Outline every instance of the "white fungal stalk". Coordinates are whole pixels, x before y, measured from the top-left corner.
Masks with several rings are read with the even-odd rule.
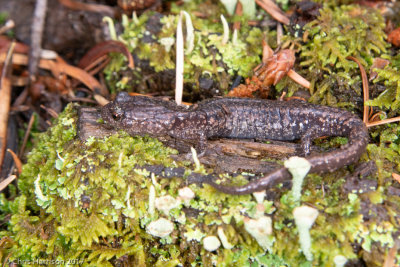
[[[223,35],[222,44],[227,44],[227,43],[229,39],[229,26],[227,21],[223,15],[221,15],[221,21],[223,25]]]
[[[225,234],[222,227],[220,226],[219,226],[217,231],[219,239],[220,239],[222,244],[224,248],[228,249],[232,249],[234,247],[233,245],[229,243],[228,239]]]
[[[178,21],[176,35],[177,36],[176,43],[176,75],[175,96],[175,100],[178,105],[181,105],[182,101],[183,90],[183,86],[184,58],[183,36],[182,29],[182,12],[181,14]]]
[[[106,16],[103,18],[103,22],[106,22],[108,25],[110,37],[113,40],[117,40],[117,36],[114,24],[114,22],[111,17]]]
[[[191,152],[193,160],[195,164],[195,170],[194,170],[195,172],[200,170],[201,164],[200,166],[200,162],[198,158],[196,150],[192,147],[191,148]]]
[[[311,239],[309,231],[316,219],[318,215],[318,210],[314,208],[307,206],[299,206],[301,207],[296,207],[293,211],[294,220],[299,232],[299,242],[303,253],[308,261],[312,261],[313,257],[311,250]]]
[[[152,185],[151,184],[149,191],[149,204],[148,211],[151,216],[153,216],[155,213],[155,200],[156,196],[155,187]]]
[[[309,161],[304,158],[298,157],[292,157],[290,158],[284,162],[284,166],[289,170],[293,177],[292,184],[292,195],[295,201],[297,202],[300,200],[302,187],[303,182],[305,177],[309,171],[311,167],[311,165]]]
[[[187,46],[185,54],[189,54],[193,51],[194,45],[194,29],[190,15],[185,11],[182,11],[185,17],[186,27],[187,34],[186,35],[186,40]]]

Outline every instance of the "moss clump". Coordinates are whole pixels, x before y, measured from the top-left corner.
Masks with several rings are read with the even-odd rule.
[[[385,69],[375,69],[378,75],[374,82],[376,83],[383,82],[386,88],[379,96],[374,99],[367,102],[368,105],[373,106],[377,106],[382,109],[391,110],[391,116],[394,116],[398,114],[398,110],[400,106],[400,76],[399,72],[397,68],[389,64]]]
[[[356,5],[348,5],[334,6],[326,5],[320,10],[320,14],[316,19],[305,25],[303,29],[309,38],[299,48],[301,59],[295,69],[311,81],[310,93],[311,97],[309,101],[313,103],[333,106],[346,107],[358,109],[362,106],[361,91],[361,81],[358,67],[356,63],[347,59],[348,55],[357,58],[365,68],[371,67],[374,57],[387,58],[386,52],[389,45],[385,40],[386,36],[384,31],[385,25],[384,18],[374,9]],[[287,89],[290,95],[302,88],[287,79],[277,85],[278,90]],[[299,41],[297,37],[288,36],[284,37],[295,42]]]
[[[273,266],[310,264],[299,250],[298,234],[293,222],[292,210],[298,205],[291,199],[291,192],[283,193],[281,199],[274,202],[258,199],[251,195],[237,196],[223,194],[208,186],[186,185],[183,178],[165,179],[151,175],[140,167],[145,164],[160,164],[172,167],[183,166],[187,176],[195,167],[186,162],[176,163],[169,156],[175,152],[154,139],[146,137],[130,137],[123,133],[101,139],[91,138],[84,143],[76,139],[76,112],[71,104],[48,132],[39,136],[37,145],[30,154],[19,181],[19,194],[12,202],[1,196],[1,212],[11,214],[7,230],[2,231],[0,235],[10,239],[1,246],[2,255],[10,255],[10,260],[32,262],[37,259],[62,262],[76,258],[83,266],[96,265],[108,266],[131,262],[138,266],[191,264],[210,266],[213,262],[220,266]],[[330,265],[338,254],[354,260],[361,254],[353,250],[354,244],[358,244],[363,255],[370,255],[393,246],[393,236],[400,229],[394,217],[400,209],[397,197],[384,195],[387,185],[387,173],[380,173],[377,191],[345,193],[342,189],[345,179],[337,179],[347,175],[348,171],[343,170],[323,176],[309,175],[304,184],[301,202],[309,203],[319,210],[320,214],[311,230],[313,265]],[[250,235],[246,230],[246,224],[265,221],[266,216],[272,219],[272,234],[255,229]],[[208,236],[217,236],[224,244],[214,252],[205,250],[201,241]],[[369,146],[369,150],[376,159],[398,163],[399,154],[382,158],[384,147]],[[389,204],[388,212],[366,218],[362,206],[369,202],[369,211],[374,212]],[[263,249],[255,240],[268,240],[268,251]],[[167,221],[171,228],[161,228],[156,222]],[[392,136],[394,147],[397,139],[388,132],[382,136]],[[243,178],[237,177],[235,183],[241,183]],[[205,173],[206,169],[202,167],[198,170]],[[231,179],[228,174],[223,179]],[[377,262],[383,258],[374,258]]]
[[[124,70],[122,57],[117,57],[111,64],[106,72],[110,81],[116,83],[119,90],[124,89],[131,85],[140,90],[143,79],[150,66],[157,74],[175,70],[175,47],[177,22],[180,10],[186,10],[189,14],[192,10],[198,12],[204,8],[208,17],[203,19],[190,14],[194,30],[194,45],[192,50],[188,51],[188,43],[185,44],[185,58],[184,67],[185,83],[196,91],[200,89],[199,80],[200,76],[213,80],[217,85],[218,95],[222,95],[228,88],[233,75],[240,75],[244,77],[250,76],[253,68],[261,62],[262,50],[261,41],[267,30],[248,26],[246,21],[235,35],[230,31],[228,43],[223,43],[223,27],[220,16],[225,13],[222,6],[210,3],[206,4],[201,1],[191,1],[178,8],[173,7],[171,15],[162,15],[155,13],[144,13],[140,18],[127,21],[124,26],[124,32],[118,37],[122,42],[126,43],[129,49],[143,61],[148,61],[148,65],[139,63],[134,73],[128,73]],[[229,23],[240,19],[234,17],[226,17]],[[165,91],[172,91],[172,87],[163,89]],[[116,81],[115,72],[120,73]],[[244,23],[245,17],[240,18]],[[182,23],[185,25],[185,18]],[[121,75],[125,77],[123,80]]]
[[[237,234],[243,226],[243,217],[238,211],[253,213],[255,204],[251,196],[230,196],[216,193],[212,187],[199,188],[194,185],[190,186],[197,198],[187,201],[180,200],[178,189],[185,187],[183,179],[163,179],[153,176],[139,167],[145,164],[160,164],[173,167],[178,165],[168,156],[176,152],[165,147],[157,140],[146,137],[130,137],[123,133],[101,139],[89,139],[83,144],[76,137],[76,112],[71,104],[59,117],[53,128],[38,137],[38,142],[30,154],[19,180],[20,194],[11,203],[1,195],[2,206],[1,210],[12,215],[7,230],[0,233],[2,237],[8,236],[12,241],[2,244],[3,255],[10,255],[9,261],[25,260],[28,265],[38,259],[49,262],[53,261],[66,262],[72,259],[76,259],[85,266],[93,264],[109,266],[125,262],[134,262],[137,266],[152,265],[162,265],[166,262],[172,266],[185,262],[194,264],[211,262],[215,260],[229,264],[242,263],[247,262],[250,255],[255,260],[266,256],[254,240],[241,244],[241,240],[250,240],[249,235],[244,232]],[[231,251],[221,248],[217,256],[204,250],[201,242],[205,235],[217,234],[217,227],[221,225],[228,240],[238,247]],[[174,223],[172,232],[161,238],[149,234],[149,224],[162,218]],[[158,208],[154,209],[154,200],[164,196],[176,199],[179,203],[169,210]],[[195,211],[195,218],[185,214],[183,207]],[[243,249],[245,254],[239,257],[235,251]],[[187,173],[191,172],[191,166],[187,166]],[[236,219],[236,226],[230,225]]]
[[[305,28],[310,34],[311,41],[304,45],[301,50],[301,55],[304,59],[300,65],[311,67],[309,68],[321,67],[328,71],[331,69],[326,66],[335,66],[336,69],[343,69],[347,72],[351,69],[357,68],[354,62],[348,61],[345,57],[352,56],[361,59],[364,64],[367,63],[371,64],[373,57],[385,53],[388,45],[384,40],[386,36],[384,32],[385,23],[383,18],[377,11],[359,6],[355,5],[345,5],[333,8],[326,8],[320,9],[320,16],[315,20],[307,24]]]

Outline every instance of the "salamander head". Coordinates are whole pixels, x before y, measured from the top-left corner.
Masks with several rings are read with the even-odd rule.
[[[111,102],[104,106],[101,111],[101,115],[105,123],[117,129],[125,130],[127,132],[131,135],[143,135],[148,134],[151,136],[163,136],[167,134],[167,130],[165,124],[171,111],[168,107],[167,101],[153,99],[143,96],[130,96],[126,93],[120,93],[113,102]]]

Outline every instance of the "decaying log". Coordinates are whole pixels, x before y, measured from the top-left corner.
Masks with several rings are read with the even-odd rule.
[[[294,155],[300,151],[300,147],[298,144],[274,141],[262,142],[255,142],[250,140],[228,139],[209,140],[204,155],[199,158],[201,163],[213,169],[217,172],[227,172],[232,173],[240,171],[248,171],[256,173],[266,173],[271,171],[279,166],[274,162],[260,160],[265,158],[280,159],[284,159]],[[117,133],[118,131],[108,127],[100,122],[101,117],[99,108],[85,107],[78,108],[78,136],[83,141],[90,137],[95,137],[100,138]],[[177,149],[179,151],[188,151],[193,144],[189,144],[182,141],[178,141],[171,138],[160,138],[160,140],[167,145]],[[173,157],[177,160],[188,160],[187,154],[181,154]]]

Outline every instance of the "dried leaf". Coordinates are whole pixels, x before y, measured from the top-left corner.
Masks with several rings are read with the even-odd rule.
[[[127,58],[129,68],[133,69],[134,67],[134,63],[133,58],[131,54],[125,45],[122,42],[110,40],[99,43],[89,50],[85,55],[80,61],[78,65],[78,67],[83,69],[86,70],[91,68],[92,63],[98,61],[96,60],[112,52],[116,52],[121,53]]]
[[[396,180],[396,181],[400,183],[400,175],[396,173],[392,173],[392,178]]]
[[[263,48],[263,53],[262,62],[265,63],[269,60],[268,59],[272,57],[274,53],[272,49],[269,45],[265,40],[262,40]]]
[[[376,71],[373,69],[382,69],[390,63],[388,60],[380,58],[374,58],[373,61],[373,63],[370,69],[370,75],[369,79],[370,81],[374,80],[377,76],[378,75]]]
[[[388,42],[389,42],[395,46],[397,47],[400,46],[400,27],[396,29],[391,32],[388,36]]]

